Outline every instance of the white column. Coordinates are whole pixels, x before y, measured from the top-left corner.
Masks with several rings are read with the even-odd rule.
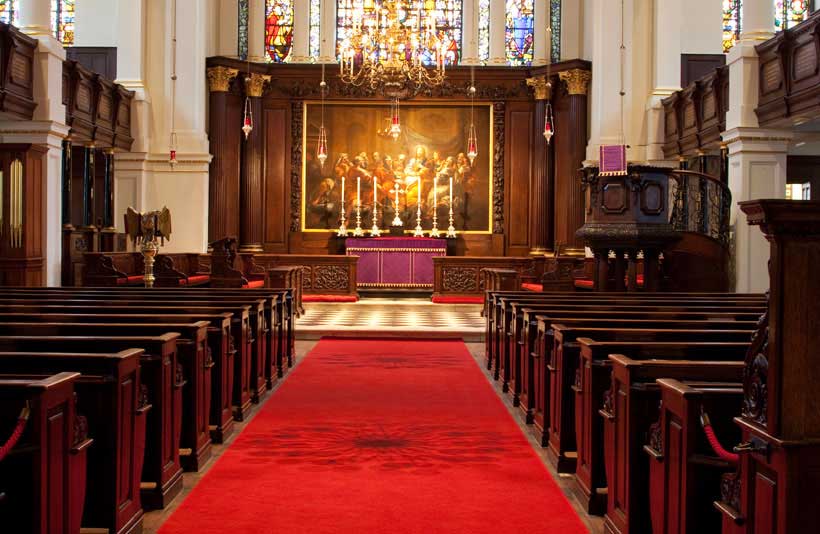
[[[465,0],[463,4],[462,53],[460,65],[479,65],[478,52],[478,0]]]
[[[785,194],[787,163],[787,152],[792,132],[775,131],[758,128],[744,128],[740,127],[722,133],[729,150],[729,185],[732,195],[731,225],[734,237],[735,290],[739,292],[763,292],[769,288],[768,260],[769,256],[769,245],[760,231],[747,225],[746,216],[737,207],[737,202],[763,198],[783,198]]]
[[[34,63],[34,99],[38,104],[34,112],[34,121],[20,131],[19,125],[9,127],[11,131],[3,135],[3,142],[28,142],[44,146],[47,150],[44,166],[45,176],[46,241],[45,246],[46,283],[51,286],[60,284],[61,264],[61,173],[62,139],[69,133],[65,124],[65,107],[62,103],[62,75],[65,50],[52,34],[50,24],[50,0],[22,0],[19,5],[21,30],[38,40]]]
[[[132,133],[134,140],[132,147],[132,152],[144,153],[148,151],[149,126],[150,96],[145,86],[145,66],[146,62],[145,53],[146,13],[145,0],[135,0],[127,2],[123,2],[119,4],[118,16],[115,24],[118,37],[117,56],[117,82],[135,93],[131,111]],[[119,216],[114,218],[119,221]]]
[[[115,46],[117,42],[116,25],[111,22],[117,18],[117,11],[121,2],[106,0],[82,0],[76,3],[75,12],[74,46],[98,46],[102,47]]]
[[[221,56],[234,57],[238,57],[238,34],[239,12],[236,0],[216,0],[219,11],[219,15],[214,22],[218,36],[215,48],[215,54]]]
[[[488,65],[507,65],[505,35],[506,29],[505,0],[490,0],[489,49],[489,56]]]
[[[321,0],[320,7],[321,12],[320,29],[320,46],[318,63],[336,63],[336,27],[337,7],[336,0]]]
[[[310,15],[310,0],[294,0],[294,28],[293,32],[291,61],[295,63],[303,63],[310,62],[309,51]]]
[[[729,151],[729,186],[733,197],[731,217],[734,241],[736,291],[762,291],[768,288],[769,280],[767,269],[769,248],[761,233],[748,227],[745,215],[738,208],[737,202],[761,198],[781,198],[785,196],[787,150],[792,133],[761,129],[754,111],[758,103],[758,59],[754,46],[760,42],[774,35],[774,9],[771,0],[744,0],[742,8],[742,33],[740,39],[730,51],[727,58],[730,79],[729,88],[729,107],[726,118],[726,131],[722,134]]]
[[[652,68],[653,90],[647,101],[647,161],[659,163],[664,160],[663,149],[665,130],[665,116],[661,100],[680,89],[680,58],[682,42],[682,33],[679,25],[669,24],[669,21],[681,20],[683,5],[677,0],[654,0],[653,34],[654,38],[653,43],[654,55]]]
[[[248,13],[248,55],[250,60],[259,62],[264,61],[266,56],[265,43],[265,0],[249,0]]]
[[[590,11],[589,2],[576,1],[574,2],[562,2],[561,9],[561,44],[560,49],[561,55],[561,59],[567,59],[584,58],[584,40],[589,37],[585,28],[585,14]]]
[[[547,28],[549,21],[551,7],[548,0],[534,3],[534,49],[533,66],[539,66],[546,65],[550,58],[551,43],[549,41],[549,36],[547,32]]]

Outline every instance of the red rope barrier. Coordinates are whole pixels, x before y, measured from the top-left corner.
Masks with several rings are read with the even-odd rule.
[[[18,417],[17,423],[11,435],[4,445],[0,449],[0,461],[2,461],[17,443],[22,435],[29,417],[30,411],[28,400]]]
[[[713,452],[722,459],[730,463],[735,464],[739,464],[739,455],[735,453],[730,452],[723,448],[715,434],[707,414],[702,411],[701,414],[700,421]]]

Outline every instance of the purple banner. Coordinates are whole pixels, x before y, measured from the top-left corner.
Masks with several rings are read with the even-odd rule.
[[[346,254],[350,256],[359,256],[357,271],[357,285],[366,288],[433,288],[433,256],[446,256],[447,243],[444,239],[408,237],[358,238],[350,237],[345,240]]]

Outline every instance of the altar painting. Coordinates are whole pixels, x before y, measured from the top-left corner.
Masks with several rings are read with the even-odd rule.
[[[374,202],[374,177],[376,182],[377,224],[382,229],[388,228],[396,215],[396,189],[399,193],[398,212],[405,230],[411,233],[416,224],[417,205],[421,205],[421,224],[426,233],[431,228],[435,209],[439,229],[446,229],[449,223],[450,183],[452,178],[452,189],[454,226],[458,232],[491,233],[492,185],[491,141],[492,109],[491,104],[477,104],[471,109],[477,137],[477,155],[471,164],[467,155],[467,149],[471,110],[469,102],[440,105],[402,103],[399,111],[401,132],[395,141],[390,135],[391,111],[389,103],[377,104],[325,103],[323,113],[321,103],[305,103],[302,188],[302,230],[307,231],[329,231],[339,228],[342,199],[342,180],[344,176],[344,203],[347,228],[352,230],[356,224],[357,178],[360,178],[361,226],[366,229],[371,228]],[[328,157],[322,166],[317,158],[318,137],[323,114],[327,136]]]

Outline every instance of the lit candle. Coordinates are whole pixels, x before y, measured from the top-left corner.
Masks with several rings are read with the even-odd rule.
[[[360,198],[360,182],[361,178],[357,175],[357,192],[356,199],[357,207],[361,207]]]
[[[421,204],[421,179],[420,174],[417,178],[417,197],[418,197],[417,201],[419,208]]]
[[[373,181],[373,198],[374,210],[376,209],[377,201],[377,186],[378,188],[377,182],[377,178],[374,174]]]
[[[434,191],[433,189],[434,197],[434,203],[433,201],[434,206],[433,206],[435,211],[437,208],[437,176],[438,175],[434,176]]]
[[[344,207],[345,199],[345,178],[346,177],[342,176],[341,189],[341,197],[342,207]]]
[[[452,208],[453,199],[452,198],[453,181],[453,177],[451,176],[450,175],[449,182],[449,207]]]

